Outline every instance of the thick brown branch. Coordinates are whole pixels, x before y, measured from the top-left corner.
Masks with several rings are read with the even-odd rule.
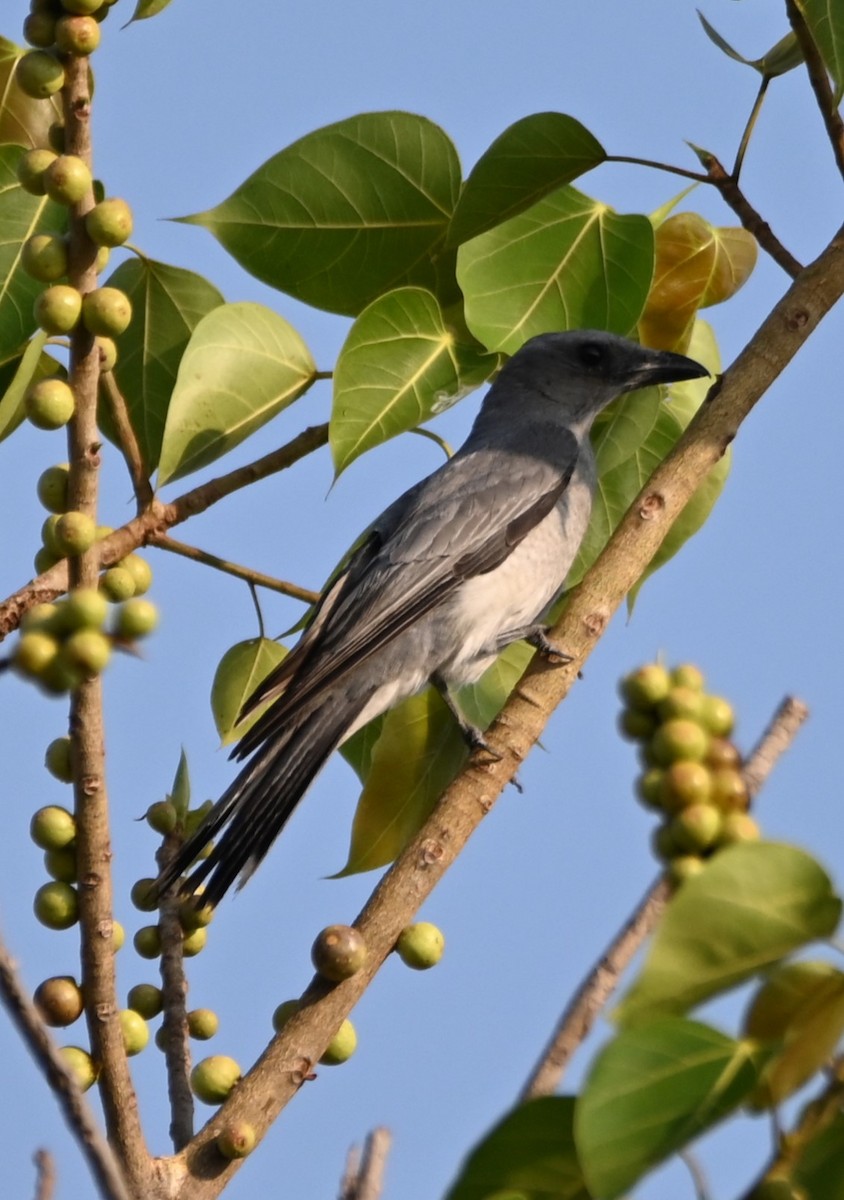
[[[253,585],[266,588],[310,604],[315,604],[320,594],[290,582],[266,575],[256,570],[236,564],[193,546],[164,535],[157,535],[148,544],[198,562],[233,576]]]
[[[402,930],[456,858],[542,732],[550,713],[564,699],[588,655],[694,492],[734,438],[742,422],[844,291],[844,230],[791,286],[709,397],[665,461],[660,464],[616,530],[597,563],[575,591],[552,637],[574,655],[571,663],[561,668],[536,659],[486,737],[501,759],[490,764],[471,761],[443,795],[431,817],[380,882],[356,922],[368,945],[369,958],[361,972],[334,987],[316,978],[304,993],[302,1007],[277,1035],[216,1116],[172,1164],[173,1171],[187,1167],[191,1200],[213,1200],[239,1165],[222,1161],[213,1144],[220,1120],[248,1120],[261,1137],[309,1076],[337,1028],[369,985]]]
[[[129,1195],[110,1147],[103,1136],[86,1101],[17,975],[14,962],[0,937],[0,999],[47,1082],[80,1146],[95,1179],[101,1195],[109,1200],[129,1200]]]
[[[285,445],[253,462],[190,490],[168,504],[154,499],[147,510],[98,543],[100,565],[111,565],[172,527],[202,512],[234,492],[293,465],[303,457],[326,444],[328,436],[328,424],[322,424],[305,430]],[[17,628],[24,613],[36,604],[53,599],[65,592],[68,586],[68,563],[63,560],[0,603],[0,640]]]
[[[140,514],[153,500],[153,492],[148,473],[130,418],[126,401],[117,384],[114,374],[110,370],[100,374],[100,391],[105,396],[120,448],[129,472],[137,502],[137,509]]]
[[[786,8],[789,21],[800,45],[807,71],[835,158],[839,172],[844,176],[844,122],[835,102],[827,70],[817,46],[798,6],[795,0],[786,0]]]
[[[184,968],[183,933],[179,917],[179,900],[171,893],[162,900],[159,922],[161,941],[161,974],[164,1012],[163,1031],[165,1057],[171,1113],[170,1133],[175,1151],[183,1149],[193,1136],[194,1104],[190,1084],[191,1058],[187,1018],[187,1004],[188,986]],[[164,870],[182,843],[181,833],[173,833],[166,838],[157,858],[159,869]]]

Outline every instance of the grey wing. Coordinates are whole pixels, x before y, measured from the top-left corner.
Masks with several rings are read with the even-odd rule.
[[[577,441],[570,433],[571,444],[556,466],[533,456],[513,455],[502,471],[502,451],[477,451],[465,456],[458,455],[387,510],[345,571],[329,588],[316,611],[313,622],[293,651],[256,692],[256,704],[276,695],[278,699],[236,746],[236,757],[245,757],[273,732],[282,727],[297,709],[318,697],[430,611],[445,601],[466,579],[493,570],[554,507],[570,481],[577,462]]]

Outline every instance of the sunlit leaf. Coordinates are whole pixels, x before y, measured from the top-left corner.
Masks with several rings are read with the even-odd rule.
[[[2,365],[2,376],[8,376],[8,381],[0,396],[0,441],[6,438],[18,427],[25,417],[24,398],[27,389],[32,381],[50,373],[50,366],[56,366],[55,361],[42,353],[47,335],[41,331],[37,331],[21,356]]]
[[[316,372],[310,352],[298,333],[280,315],[257,303],[220,304],[198,322],[181,359],[164,429],[159,468],[159,483],[178,478],[215,460],[253,433],[297,398]]]
[[[148,475],[158,464],[167,413],[182,356],[192,333],[203,316],[225,302],[223,296],[211,283],[193,272],[146,258],[131,258],[119,266],[105,282],[127,294],[133,307],[133,321],[119,340],[119,352],[114,370],[115,378],[126,403]],[[113,430],[105,407],[100,418],[103,431],[114,441]]]
[[[535,1099],[512,1110],[472,1149],[462,1166],[459,1176],[446,1195],[445,1200],[492,1200],[496,1197],[524,1196],[524,1200],[590,1200],[579,1163],[573,1137],[574,1096],[554,1096]]]
[[[403,288],[382,295],[364,310],[352,327],[337,360],[334,375],[334,395],[329,437],[337,475],[361,453],[396,435],[420,425],[483,382],[497,365],[497,357],[460,344],[446,324],[435,296],[420,288]]]
[[[607,1200],[623,1193],[647,1172],[734,1110],[753,1088],[763,1055],[753,1042],[737,1042],[705,1024],[664,1016],[639,1028],[624,1030],[604,1047],[593,1064],[575,1110],[575,1139],[585,1178],[593,1194]]]
[[[636,215],[623,216],[568,186],[555,192],[516,217],[459,247],[457,276],[465,297],[467,326],[486,347],[513,353],[531,336],[551,330],[593,328],[628,334],[635,327],[649,290],[653,268],[653,228],[647,217]]]
[[[29,49],[20,47],[0,36],[0,143],[11,143],[28,148],[48,146],[48,127],[62,117],[60,96],[56,95],[45,100],[31,98],[22,91],[14,79],[15,66],[18,60]]]
[[[449,229],[449,242],[456,245],[480,234],[525,210],[548,194],[601,163],[607,157],[604,149],[589,131],[573,117],[555,112],[542,112],[522,118],[506,129],[479,159],[465,183]]]
[[[217,667],[211,689],[211,707],[215,723],[222,745],[227,745],[243,736],[266,709],[267,705],[262,705],[241,722],[237,720],[244,704],[263,680],[287,655],[286,647],[264,636],[237,643],[227,650]]]
[[[841,5],[830,0],[796,0],[797,5],[803,16],[835,85],[835,104],[840,103],[844,90],[844,10]]]
[[[245,269],[263,281],[313,306],[354,316],[381,293],[408,283],[430,289],[447,302],[457,297],[453,277],[453,252],[444,252],[444,238],[458,195],[461,168],[453,145],[442,129],[425,118],[405,112],[372,112],[344,120],[310,133],[267,161],[218,207],[183,219],[208,228]]]
[[[833,934],[840,917],[841,903],[826,872],[811,856],[793,846],[759,841],[726,847],[713,857],[700,874],[687,880],[671,902],[658,929],[638,979],[622,1001],[617,1019],[629,1025],[650,1021],[661,1013],[680,1013],[737,984],[809,942]]]

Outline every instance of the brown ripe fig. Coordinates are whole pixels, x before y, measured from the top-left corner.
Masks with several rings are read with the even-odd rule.
[[[151,1020],[158,1016],[163,1010],[163,994],[161,988],[152,984],[143,983],[133,986],[129,991],[127,997],[127,1007],[133,1010],[146,1020]]]
[[[718,842],[722,828],[722,814],[714,805],[703,803],[698,803],[686,807],[673,818],[670,824],[671,834],[675,843],[682,851],[695,854],[710,848]]]
[[[338,982],[351,977],[362,967],[366,959],[367,951],[365,942],[359,931],[351,926],[333,925],[323,929],[314,941],[311,952],[312,962],[317,972],[325,978],[333,982]]]
[[[728,768],[740,769],[742,761],[741,754],[737,746],[728,739],[720,737],[711,737],[706,757],[706,765],[713,769]]]
[[[701,722],[711,735],[718,737],[729,737],[735,727],[735,713],[729,702],[724,698],[712,695],[705,695],[700,716]]]
[[[89,1052],[77,1046],[61,1047],[59,1051],[70,1073],[74,1078],[81,1091],[87,1091],[96,1080],[99,1072]]]
[[[18,61],[14,77],[17,84],[25,94],[35,99],[45,99],[59,91],[63,87],[65,80],[64,68],[55,56],[42,49],[31,51],[23,55]]]
[[[99,23],[90,16],[78,15],[69,15],[61,18],[56,22],[55,31],[56,46],[60,52],[82,56],[90,55],[99,46],[101,36]]]
[[[71,752],[71,740],[69,736],[61,736],[50,742],[45,753],[45,765],[50,774],[63,783],[73,783],[73,772]]]
[[[112,287],[101,287],[90,292],[84,296],[82,304],[82,318],[87,329],[95,335],[116,337],[123,333],[129,326],[132,314],[131,304],[124,292]]]
[[[234,1120],[227,1123],[216,1137],[216,1146],[220,1154],[228,1160],[235,1160],[244,1158],[251,1153],[257,1143],[257,1136],[254,1126],[243,1120]]]
[[[666,669],[657,663],[642,666],[622,679],[620,686],[622,698],[628,706],[637,710],[648,712],[655,708],[667,696],[670,686],[670,678]]]
[[[229,1056],[215,1055],[203,1059],[193,1068],[190,1078],[191,1089],[196,1097],[205,1103],[215,1105],[223,1102],[241,1078],[242,1072],[237,1062]]]
[[[124,244],[131,235],[133,228],[133,222],[131,208],[125,200],[114,197],[102,200],[89,211],[85,219],[85,224],[88,235],[96,245],[112,248]]]
[[[210,1040],[219,1030],[219,1018],[213,1010],[206,1008],[200,1008],[187,1012],[187,1019],[189,1035],[196,1040]]]
[[[350,1019],[345,1019],[318,1061],[324,1065],[340,1065],[349,1059],[354,1053],[357,1047],[357,1037],[355,1029]]]
[[[708,801],[712,788],[710,772],[701,762],[677,761],[665,768],[662,776],[661,805],[665,811],[673,814],[690,805]]]
[[[44,172],[56,159],[58,155],[47,149],[38,148],[25,152],[18,161],[16,172],[18,181],[23,190],[33,195],[45,195],[45,189]]]
[[[24,402],[25,411],[28,419],[35,427],[44,430],[54,430],[66,425],[73,415],[75,408],[74,394],[70,386],[63,380],[54,375],[40,380],[30,386],[25,393]]]
[[[34,234],[24,242],[21,251],[21,265],[29,275],[40,282],[52,283],[66,276],[68,268],[67,243],[63,236],[51,234]]]
[[[43,850],[61,850],[72,843],[76,835],[76,825],[74,815],[62,806],[50,805],[41,808],[34,813],[30,825],[30,835],[33,842]]]
[[[397,941],[395,949],[400,959],[408,966],[417,970],[425,970],[434,966],[441,960],[445,947],[445,940],[442,931],[435,925],[429,922],[417,922],[404,928]]]
[[[630,740],[641,741],[649,739],[653,734],[657,726],[657,719],[650,713],[635,709],[625,708],[620,714],[618,720],[618,728],[622,736]]]
[[[36,488],[38,499],[46,510],[53,514],[61,514],[67,510],[68,500],[69,464],[65,463],[46,468],[39,477]]]
[[[78,899],[76,891],[71,885],[57,881],[52,881],[41,886],[36,892],[33,907],[37,920],[48,928],[56,930],[70,929],[78,920]]]
[[[674,685],[658,706],[659,717],[663,721],[667,721],[673,718],[684,718],[692,720],[699,720],[703,704],[703,696],[698,690]]]
[[[60,335],[70,333],[78,322],[81,312],[82,297],[77,289],[63,284],[55,284],[40,293],[33,306],[33,314],[36,322],[43,331],[50,335]]]
[[[76,155],[62,154],[47,167],[43,176],[45,193],[57,203],[68,205],[76,204],[86,196],[92,187],[91,173],[85,162]]]
[[[746,811],[750,801],[748,789],[741,771],[731,767],[725,767],[710,771],[712,784],[711,801],[724,811]]]
[[[705,730],[696,722],[681,718],[674,718],[659,726],[650,744],[654,757],[659,765],[667,766],[676,761],[700,761],[704,759],[708,748],[709,737]]]
[[[66,1027],[77,1021],[83,1010],[83,996],[78,984],[71,976],[55,976],[44,980],[34,991],[33,1000],[44,1023],[52,1027]]]

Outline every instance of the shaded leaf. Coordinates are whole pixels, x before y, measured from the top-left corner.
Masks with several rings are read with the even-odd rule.
[[[180,821],[184,820],[190,806],[191,788],[187,758],[184,749],[182,749],[171,791],[168,798],[175,808]]]
[[[531,336],[546,331],[588,327],[629,334],[637,322],[649,290],[653,268],[653,229],[647,217],[636,215],[623,216],[568,186],[540,201],[525,212],[459,247],[457,277],[465,297],[466,325],[487,348],[513,353]]]
[[[844,94],[844,10],[841,5],[830,0],[796,0],[797,6],[801,12],[835,85],[834,103],[839,104]]]
[[[530,115],[515,122],[498,137],[476,163],[464,185],[452,219],[448,235],[449,243],[456,245],[480,234],[525,210],[548,194],[601,163],[607,157],[604,148],[584,126],[573,117],[555,112],[544,112]]]
[[[297,331],[275,312],[257,303],[220,304],[198,322],[181,359],[165,425],[159,465],[159,483],[173,480],[216,460],[274,417],[298,397],[314,376],[315,368],[310,352]]]
[[[772,78],[785,73],[799,65],[804,60],[795,34],[791,31],[781,39],[764,55],[756,59],[748,59],[733,48],[708,21],[698,9],[698,15],[704,30],[709,38],[722,52],[735,61],[753,68],[766,78]]]
[[[25,419],[24,400],[25,393],[31,382],[48,374],[58,365],[51,357],[41,352],[48,336],[42,331],[38,331],[29,343],[21,356],[3,364],[1,369],[4,383],[7,376],[8,381],[0,398],[0,441],[9,436]]]
[[[442,254],[445,233],[459,194],[460,166],[455,148],[443,130],[427,119],[405,112],[365,113],[325,127],[303,137],[267,161],[218,207],[181,219],[206,227],[247,271],[263,281],[311,305],[354,316],[381,293],[408,283],[428,288],[448,299],[454,298],[453,254]]]
[[[705,1024],[664,1016],[638,1028],[623,1031],[603,1048],[592,1065],[575,1111],[575,1139],[586,1181],[594,1194],[609,1200],[625,1191],[648,1171],[737,1108],[756,1082],[758,1067],[764,1056],[752,1042],[738,1042]]]
[[[67,224],[67,210],[45,197],[32,196],[19,187],[16,174],[17,163],[25,151],[20,146],[0,145],[0,363],[20,353],[36,328],[32,305],[45,286],[27,274],[21,264],[21,248],[27,238],[39,231],[64,232]]]
[[[403,288],[382,295],[364,310],[352,327],[337,360],[334,375],[334,394],[329,436],[337,476],[362,452],[421,424],[482,383],[497,366],[497,358],[460,344],[446,325],[436,297],[421,288]]]
[[[122,290],[131,300],[134,319],[119,340],[119,352],[114,371],[115,378],[126,403],[148,474],[152,473],[158,464],[167,413],[180,362],[191,335],[202,317],[224,302],[224,297],[211,283],[193,272],[143,257],[130,259],[120,265],[107,280],[107,284]],[[101,406],[101,428],[113,442],[115,435],[106,406]]]
[[[60,96],[56,95],[45,100],[32,99],[21,90],[14,78],[16,63],[30,49],[20,47],[0,36],[0,143],[10,143],[27,148],[48,147],[48,133],[50,125],[62,117]]]
[[[244,704],[263,680],[287,655],[286,647],[262,636],[237,643],[227,650],[217,667],[211,689],[211,706],[215,724],[223,745],[228,745],[242,737],[266,709],[267,704],[262,705],[239,724],[237,720]]]
[[[150,18],[156,15],[169,6],[172,0],[138,0],[131,21],[136,21]]]
[[[793,1182],[806,1189],[810,1200],[844,1200],[844,1114],[838,1113],[825,1128],[812,1139],[799,1155],[793,1173]]]
[[[535,652],[525,641],[520,641],[511,644],[498,656],[494,664],[488,668],[477,682],[460,689],[458,699],[461,711],[470,722],[482,730],[487,729],[498,715],[530,662]]]
[[[371,768],[372,757],[374,749],[382,730],[384,720],[383,715],[371,720],[341,745],[340,752],[356,773],[361,783],[365,782]]]
[[[658,929],[638,979],[623,1000],[616,1015],[624,1025],[648,1021],[663,1013],[680,1013],[737,984],[809,942],[831,935],[839,922],[841,903],[827,874],[814,859],[794,846],[759,841],[727,847],[714,856],[700,874],[687,880],[671,902]]]
[[[517,1194],[527,1200],[589,1200],[590,1195],[584,1182],[573,1137],[575,1098],[571,1096],[554,1096],[535,1099],[512,1110],[472,1149],[462,1166],[459,1176],[446,1195],[445,1200],[485,1200]]]

